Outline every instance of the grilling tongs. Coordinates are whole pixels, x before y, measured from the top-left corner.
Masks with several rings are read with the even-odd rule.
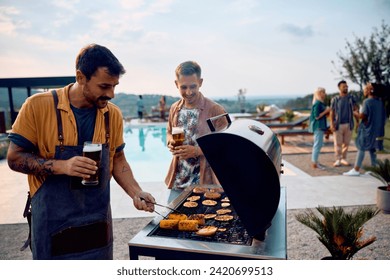
[[[158,206],[166,208],[177,213],[182,214],[182,212],[180,212],[180,211],[165,205],[162,205],[158,203],[149,201],[141,197],[140,199],[146,202],[146,203],[150,203]],[[160,213],[155,212],[158,214]]]

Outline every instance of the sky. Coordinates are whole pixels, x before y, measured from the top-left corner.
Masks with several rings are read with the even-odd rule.
[[[338,64],[337,52],[345,53],[346,41],[353,42],[354,36],[367,37],[384,22],[390,25],[390,0],[198,0],[194,1],[180,0],[96,0],[92,1],[72,0],[0,0],[0,78],[19,77],[68,76],[75,75],[74,62],[79,50],[87,44],[96,43],[108,47],[119,59],[127,71],[116,88],[116,93],[179,95],[174,83],[174,70],[182,61],[193,60],[200,64],[204,81],[201,90],[204,95],[214,98],[236,96],[240,89],[245,89],[246,96],[304,96],[323,86],[330,93],[337,92],[337,83],[341,78],[332,62]],[[357,85],[350,84],[351,89],[358,89]]]

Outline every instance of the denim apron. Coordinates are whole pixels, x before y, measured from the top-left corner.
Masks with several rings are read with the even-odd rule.
[[[48,176],[31,200],[32,219],[31,224],[31,245],[34,259],[113,259],[113,244],[112,223],[110,201],[110,195],[109,148],[109,122],[108,111],[105,115],[106,142],[102,146],[102,156],[100,165],[99,186],[82,186],[80,177],[72,177],[65,175],[54,175]],[[58,100],[57,93],[52,90],[57,116],[59,146],[56,146],[55,159],[66,160],[72,157],[82,155],[83,146],[64,146],[62,124],[60,112],[57,108]]]

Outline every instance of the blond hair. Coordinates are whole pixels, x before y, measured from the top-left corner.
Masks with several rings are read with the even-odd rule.
[[[323,92],[325,93],[326,92],[325,88],[321,87],[318,87],[314,92],[313,96],[313,100],[312,104],[313,104],[318,100],[322,102],[324,102],[324,98],[319,94]]]

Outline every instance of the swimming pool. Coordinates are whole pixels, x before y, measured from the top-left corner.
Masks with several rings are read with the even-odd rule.
[[[166,146],[166,124],[157,124],[152,126],[136,127],[126,126],[124,130],[124,140],[126,144],[124,151],[128,162],[129,162],[135,177],[138,182],[163,182],[167,173],[172,156],[167,147]]]

